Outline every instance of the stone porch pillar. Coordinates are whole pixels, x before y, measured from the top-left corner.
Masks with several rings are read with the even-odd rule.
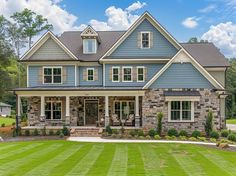
[[[65,121],[65,125],[70,125],[70,96],[66,96],[66,114]]]
[[[226,99],[227,95],[222,94],[224,95],[220,95],[220,128],[224,128],[225,130],[226,126],[225,111],[225,97]]]
[[[109,96],[105,96],[105,127],[109,125]]]
[[[140,122],[139,107],[139,97],[137,94],[135,97],[135,127],[140,127]]]

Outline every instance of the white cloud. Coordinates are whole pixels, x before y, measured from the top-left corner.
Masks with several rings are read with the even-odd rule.
[[[61,0],[42,0],[38,1],[34,0],[0,0],[0,14],[3,14],[6,18],[10,19],[9,18],[14,12],[18,12],[24,10],[22,9],[27,8],[37,13],[42,15],[46,18],[48,19],[49,23],[53,24],[55,33],[60,33],[67,30],[74,30],[78,28],[75,25],[75,23],[78,18],[72,14],[63,9],[57,4],[61,2]]]
[[[228,57],[236,57],[236,24],[234,24],[231,22],[228,22],[224,23],[220,23],[216,25],[212,25],[208,31],[202,35],[201,39],[207,40],[214,43],[217,47],[221,49],[222,53],[223,53]]]
[[[142,8],[147,5],[145,2],[141,3],[138,1],[134,3],[127,8],[126,9],[128,12],[135,11]]]
[[[199,18],[193,17],[190,17],[186,18],[186,19],[182,21],[182,25],[186,27],[187,28],[196,28],[198,26],[198,22]]]
[[[105,15],[107,16],[107,21],[101,21],[93,19],[88,22],[95,30],[126,30],[139,16],[135,14],[132,13],[136,12],[139,9],[143,8],[146,4],[147,3],[141,3],[138,1],[131,4],[128,8],[124,9],[118,8],[114,6],[112,6],[108,7],[105,11]],[[85,24],[83,24],[79,27],[85,26]]]
[[[206,7],[199,10],[199,12],[203,13],[207,13],[211,12],[217,8],[218,7],[214,4],[211,4]]]

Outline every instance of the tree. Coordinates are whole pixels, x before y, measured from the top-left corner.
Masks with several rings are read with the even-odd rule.
[[[48,20],[41,15],[38,15],[34,12],[26,8],[22,12],[18,12],[14,13],[11,17],[19,26],[19,27],[22,31],[23,35],[25,35],[28,39],[28,44],[29,48],[31,48],[32,40],[33,37],[37,35],[41,32],[45,30],[50,30],[54,27],[50,24],[48,24]]]
[[[198,41],[197,37],[193,37],[189,39],[188,43],[198,43]]]
[[[212,122],[213,118],[213,114],[211,110],[208,112],[208,114],[206,118],[205,128],[206,136],[209,136],[213,129],[213,123]]]

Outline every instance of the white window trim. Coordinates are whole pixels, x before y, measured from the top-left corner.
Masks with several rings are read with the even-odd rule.
[[[45,119],[46,120],[50,121],[49,120],[55,121],[62,120],[63,111],[62,110],[63,104],[62,106],[62,101],[60,100],[55,100],[57,101],[51,100],[46,100],[48,101],[44,101],[46,102],[44,103],[51,102],[51,108],[53,107],[52,104],[52,103],[56,102],[60,102],[61,104],[61,118],[59,119],[53,119],[53,109],[51,109],[50,114],[51,112],[51,119],[46,119],[46,116]],[[46,109],[44,110],[45,112],[43,113],[46,113]]]
[[[136,74],[137,78],[137,82],[145,82],[145,73],[146,75],[145,71],[145,67],[143,66],[138,66],[136,67],[137,71],[136,69],[137,75]],[[143,70],[143,80],[139,80],[138,77],[139,76],[138,71],[139,68],[142,68]]]
[[[139,32],[141,33],[141,48],[144,49],[150,49],[150,31],[143,31]],[[149,38],[148,39],[148,43],[149,41],[148,46],[149,47],[143,47],[142,42],[143,38],[142,40],[142,34],[144,33],[148,33]]]
[[[94,81],[94,68],[87,68],[87,81]],[[93,79],[92,80],[88,80],[88,75],[89,77],[88,72],[89,70],[93,70]]]
[[[133,67],[131,66],[123,66],[122,69],[122,82],[133,82]],[[127,68],[131,68],[131,80],[129,81],[125,81],[124,78],[124,69]]]
[[[43,72],[42,76],[43,74],[42,79],[43,84],[47,84],[45,85],[49,84],[53,85],[53,84],[57,85],[58,84],[62,84],[63,83],[62,79],[63,79],[62,73],[63,69],[62,71],[62,66],[43,66],[43,67],[42,73]],[[44,75],[45,77],[44,73],[44,69],[46,68],[51,68],[52,70],[52,83],[45,83],[44,80]],[[61,82],[59,83],[54,83],[54,78],[53,69],[55,68],[60,68],[61,70]]]
[[[97,44],[96,39],[83,39],[83,54],[95,54],[97,51]],[[95,43],[94,48],[94,52],[85,52],[85,48],[84,50],[85,46],[84,48],[85,44],[85,40],[94,40]]]
[[[191,101],[191,119],[189,120],[182,120],[182,101],[190,101],[188,100],[171,100],[174,101],[179,101],[181,102],[180,105],[181,106],[180,111],[180,120],[171,120],[171,101],[168,101],[168,122],[194,122],[194,101]]]
[[[120,67],[118,66],[113,66],[112,69],[112,82],[116,82],[120,82]],[[113,69],[118,69],[118,80],[116,81],[113,79],[113,73],[114,75]]]
[[[135,105],[135,100],[116,100],[114,101],[113,102],[113,114],[115,114],[115,103],[118,102],[120,103],[120,119],[119,120],[123,119],[122,116],[122,103],[125,102],[128,104],[130,103],[128,102],[133,102],[134,104],[134,115],[136,114],[135,110],[136,112]]]

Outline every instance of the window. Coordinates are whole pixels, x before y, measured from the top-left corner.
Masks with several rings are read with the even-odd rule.
[[[169,120],[172,121],[192,121],[193,119],[193,102],[189,101],[173,101],[169,102],[169,104],[170,112],[169,110],[170,115]]]
[[[144,48],[150,48],[150,32],[141,32],[141,47]]]
[[[45,115],[46,119],[53,120],[59,120],[61,119],[62,111],[61,113],[62,109],[62,105],[61,101],[47,101],[45,107]]]
[[[133,101],[115,101],[114,104],[114,113],[117,114],[118,118],[121,119],[127,119],[130,113],[131,114],[135,114],[134,105],[135,107],[135,102]]]
[[[119,74],[120,70],[119,67],[112,67],[112,82],[119,82],[119,76],[120,72]]]
[[[83,53],[86,54],[92,54],[96,53],[97,46],[96,39],[84,39],[83,42]]]
[[[137,67],[137,82],[144,82],[144,67]]]
[[[87,68],[87,81],[93,81],[94,79],[94,68]]]
[[[61,77],[62,79],[62,68],[60,67],[44,67],[44,84],[58,84],[58,83],[60,84],[62,80]]]
[[[123,82],[132,82],[132,67],[123,67]]]

